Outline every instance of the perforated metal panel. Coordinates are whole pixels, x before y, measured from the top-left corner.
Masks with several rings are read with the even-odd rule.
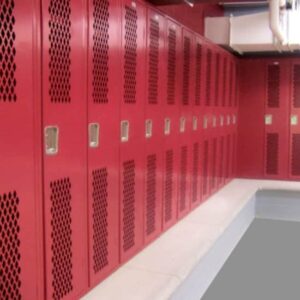
[[[215,137],[212,141],[212,168],[210,180],[211,189],[214,190],[216,188],[217,170],[217,140]]]
[[[125,103],[136,103],[136,78],[137,56],[137,28],[138,30],[137,23],[137,14],[136,10],[129,6],[125,6],[125,42],[124,65],[124,99]]]
[[[108,103],[108,81],[109,59],[109,16],[110,18],[109,8],[110,4],[108,0],[93,0],[93,15],[94,19],[93,28],[93,101],[96,103]]]
[[[202,191],[203,189],[203,194],[205,197],[209,193],[208,184],[208,177],[209,155],[208,151],[209,145],[208,140],[206,140],[204,141],[203,150],[203,186]]]
[[[199,190],[199,170],[200,154],[200,150],[199,143],[194,143],[193,148],[193,165],[192,184],[192,203],[198,202],[200,197]]]
[[[291,165],[292,163],[292,169],[291,171],[293,176],[300,176],[300,134],[293,134],[292,139],[292,160]]]
[[[199,43],[197,43],[196,46],[196,62],[195,66],[196,70],[195,75],[195,105],[200,105],[201,103],[201,98],[202,78],[202,45]]]
[[[0,45],[1,49],[0,54],[0,102],[17,102],[17,97],[15,89],[17,83],[15,75],[16,69],[17,68],[15,60],[16,52],[15,39],[16,41],[16,35],[14,27],[16,22],[14,14],[15,2],[12,0],[7,0],[0,2]]]
[[[108,172],[106,168],[95,170],[93,172],[93,184],[92,182],[93,190],[92,194],[93,196],[93,253],[94,251],[93,260],[93,267],[95,274],[101,270],[108,265]]]
[[[216,70],[215,75],[215,101],[214,105],[217,106],[219,105],[219,93],[220,93],[219,89],[220,73],[219,75],[220,62],[221,58],[220,53],[217,53],[216,56],[216,62],[215,66]]]
[[[71,87],[70,82],[71,72],[70,68],[71,64],[71,56],[70,58],[71,48],[70,44],[71,36],[71,19],[70,21],[71,11],[70,0],[50,0],[49,11],[50,16],[49,25],[50,30],[49,39],[50,43],[49,54],[50,59],[49,64],[50,72],[49,76],[50,86],[50,91],[49,91],[51,102],[58,103],[68,103],[71,101],[70,92]]]
[[[172,150],[168,150],[165,154],[165,174],[164,195],[164,221],[167,222],[171,220],[174,212],[173,211],[172,202],[173,192],[174,168],[174,153]]]
[[[184,38],[183,51],[183,92],[182,101],[183,105],[188,105],[189,103],[190,83],[190,66],[191,46],[191,41],[189,37],[185,36]]]
[[[300,64],[298,64],[293,66],[293,104],[294,108],[300,108]]]
[[[206,98],[205,102],[206,106],[210,106],[211,104],[211,76],[212,58],[212,51],[209,49],[207,49],[206,58]]]
[[[71,226],[72,222],[71,213],[71,203],[72,199],[71,192],[71,183],[69,178],[63,178],[50,183],[51,193],[51,236],[52,242],[51,246],[52,254],[51,252],[52,268],[52,282],[53,292],[52,297],[56,300],[61,299],[70,293],[73,289],[73,270],[72,255],[73,257],[72,248],[72,230]]]
[[[274,175],[278,173],[278,158],[279,152],[278,154],[279,148],[279,137],[278,133],[268,133],[266,139],[267,139],[266,144],[266,173]]]
[[[228,59],[229,58],[225,57],[223,59],[223,89],[222,102],[222,106],[224,107],[226,106],[227,90],[227,85],[228,79],[227,75],[228,69]]]
[[[186,146],[182,146],[184,147],[181,147],[180,161],[180,165],[179,184],[179,211],[181,212],[185,210],[186,209],[187,201],[187,176],[188,152],[188,147]]]
[[[168,33],[168,69],[167,98],[167,102],[170,106],[171,105],[175,104],[175,93],[176,73],[176,53],[177,39],[176,30],[171,28],[169,28]]]
[[[21,255],[22,257],[20,246],[21,242],[20,235],[20,212],[19,208],[20,200],[15,190],[4,194],[0,194],[0,266],[0,299],[22,299],[21,287],[22,283],[21,278]]]
[[[219,140],[219,154],[220,160],[219,158],[218,175],[218,186],[221,186],[222,182],[223,184],[224,174],[224,159],[225,149],[224,136],[221,136]]]
[[[280,96],[280,66],[278,65],[268,65],[267,79],[268,84],[267,95],[267,103],[268,107],[273,108],[278,108],[280,104],[280,100],[279,102]]]

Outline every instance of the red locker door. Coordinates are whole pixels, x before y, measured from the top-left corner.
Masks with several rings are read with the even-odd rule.
[[[0,181],[0,293],[0,299],[44,299],[42,245],[42,216],[40,134],[41,130],[40,123],[40,54],[38,44],[39,29],[37,25],[40,17],[38,2],[30,0],[22,1],[6,0],[0,2],[0,128],[0,137],[1,141],[0,154],[0,162],[2,173]]]
[[[192,99],[191,89],[193,77],[192,70],[192,64],[193,38],[193,34],[189,31],[183,28],[182,35],[182,90],[180,105],[179,136],[180,157],[179,168],[179,176],[178,215],[179,219],[189,212],[191,203],[191,186],[192,154],[191,132],[192,128]]]
[[[166,86],[165,45],[165,33],[166,27],[165,18],[156,11],[152,9],[148,8],[147,13],[147,81],[145,115],[145,138],[146,142],[145,147],[145,177],[144,200],[144,228],[145,242],[148,243],[160,234],[162,229],[162,216],[163,166],[163,150],[161,147],[164,137],[164,116],[163,101],[165,100]]]
[[[121,94],[121,75],[118,69],[121,62],[119,53],[121,35],[121,10],[118,0],[99,0],[95,1],[89,0],[89,32],[88,65],[88,128],[89,132],[88,169],[89,219],[89,263],[90,285],[95,285],[112,271],[119,264],[119,146],[119,122],[120,118],[119,109]]]
[[[178,145],[179,125],[179,116],[180,90],[181,70],[180,65],[181,59],[180,55],[182,35],[181,27],[169,19],[167,23],[166,52],[167,72],[167,94],[165,99],[163,99],[164,107],[164,143],[163,141],[164,148],[163,199],[163,229],[165,230],[174,224],[177,219],[178,181],[178,171],[180,154]]]
[[[121,106],[121,137],[120,160],[120,209],[121,213],[120,226],[121,230],[120,237],[120,243],[121,261],[124,262],[134,255],[142,247],[144,230],[143,225],[143,205],[144,159],[145,141],[144,130],[145,126],[144,122],[145,92],[146,81],[145,76],[145,69],[146,47],[145,38],[146,10],[142,3],[128,0],[124,0],[122,4],[122,46],[123,92]]]
[[[287,148],[288,140],[289,120],[288,116],[289,110],[289,103],[285,100],[289,98],[289,90],[288,86],[289,80],[289,65],[287,62],[269,61],[266,64],[266,88],[265,119],[265,136],[264,175],[268,178],[275,178],[280,179],[287,178],[288,170],[288,166],[286,159],[288,156],[288,146]]]
[[[44,192],[45,196],[44,207],[45,224],[46,282],[47,299],[71,299],[78,298],[88,287],[87,221],[87,164],[87,130],[86,67],[86,45],[87,37],[85,32],[86,26],[86,1],[56,0],[44,0],[42,4],[43,28],[42,52],[43,56],[43,109],[44,143]]]
[[[300,60],[294,60],[291,65],[291,87],[291,99],[290,130],[290,137],[289,170],[289,177],[294,180],[300,180],[300,118]]]

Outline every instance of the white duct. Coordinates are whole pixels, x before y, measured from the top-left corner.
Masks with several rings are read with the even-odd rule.
[[[281,44],[284,45],[286,44],[286,39],[282,30],[281,31],[280,18],[281,11],[280,13],[280,8],[285,6],[285,0],[269,0],[270,12],[270,28],[272,31],[274,35]]]

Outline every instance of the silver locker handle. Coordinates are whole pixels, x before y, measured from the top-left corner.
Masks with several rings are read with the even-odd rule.
[[[123,121],[121,121],[121,142],[128,142],[129,140],[129,125],[130,127],[129,121],[125,120]]]
[[[184,117],[181,117],[180,120],[180,132],[183,133],[185,132],[186,120]]]
[[[152,137],[153,123],[151,119],[149,119],[145,121],[145,137],[149,139],[150,138]]]
[[[164,128],[164,134],[166,135],[170,135],[171,131],[171,120],[168,118],[165,119]]]
[[[298,116],[296,115],[291,115],[291,117],[290,121],[292,126],[297,126],[298,124]]]
[[[59,130],[58,126],[46,126],[44,130],[45,148],[46,155],[55,155],[58,153],[59,149]]]
[[[91,148],[95,148],[99,147],[99,143],[100,125],[97,123],[90,123],[89,126],[89,147]]]
[[[208,128],[208,117],[206,116],[204,116],[203,121],[203,128],[206,129]]]
[[[265,117],[265,125],[272,125],[273,121],[273,116],[270,114],[266,114]]]
[[[195,115],[193,118],[193,130],[196,131],[197,131],[198,127],[198,119]]]

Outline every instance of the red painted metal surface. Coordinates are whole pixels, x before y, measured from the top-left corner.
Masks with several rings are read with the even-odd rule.
[[[46,299],[75,299],[86,290],[88,285],[87,220],[87,174],[86,169],[87,153],[86,68],[86,7],[87,3],[83,1],[74,1],[66,0],[58,2],[53,0],[46,0],[42,2],[43,30],[42,50],[43,58],[43,124],[45,137],[44,144],[44,180],[45,254]],[[48,145],[48,154],[46,154],[46,145]]]
[[[42,213],[41,190],[41,158],[40,154],[41,144],[39,137],[40,129],[40,51],[38,35],[39,23],[39,6],[37,1],[28,0],[24,1],[9,1],[0,1],[0,42],[1,46],[0,53],[0,136],[1,140],[0,159],[2,174],[0,182],[0,221],[1,225],[0,234],[0,280],[1,284],[0,293],[0,299],[44,299],[44,294],[42,261]]]
[[[163,102],[167,98],[166,87],[167,82],[166,79],[166,53],[165,49],[166,33],[166,19],[155,10],[148,8],[147,13],[147,48],[146,53],[147,57],[146,62],[147,66],[146,73],[147,78],[146,91],[145,116],[145,159],[144,163],[145,167],[144,194],[144,238],[146,245],[158,236],[162,230],[162,207],[163,177],[163,159],[164,153],[162,147],[164,136],[164,115]]]
[[[146,7],[139,2],[133,2],[129,0],[124,0],[122,4],[122,49],[121,53],[122,65],[122,82],[123,88],[120,107],[121,111],[121,136],[123,132],[123,141],[121,141],[120,156],[120,231],[120,246],[121,262],[128,260],[141,249],[143,242],[144,225],[143,216],[143,200],[145,157],[145,126],[144,122],[145,96],[145,85],[146,57],[145,53],[146,45]],[[128,139],[126,139],[126,126],[128,130]]]
[[[89,0],[89,36],[88,59],[88,124],[86,128],[89,132],[88,155],[88,184],[89,206],[89,265],[90,283],[92,287],[113,271],[119,264],[119,177],[120,120],[121,78],[119,68],[121,61],[119,51],[121,44],[121,7],[117,0],[95,1]],[[93,130],[96,130],[96,134],[93,138]]]

